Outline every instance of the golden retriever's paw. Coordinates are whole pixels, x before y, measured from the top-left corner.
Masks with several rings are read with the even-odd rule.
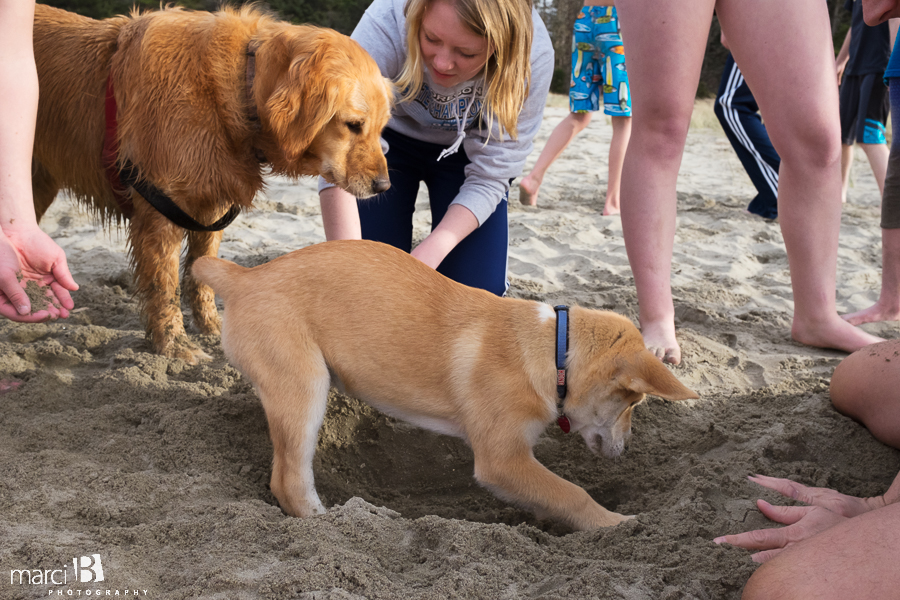
[[[185,336],[179,336],[168,343],[153,349],[159,354],[167,357],[180,359],[191,365],[195,365],[202,361],[211,360],[212,357],[191,341]]]
[[[221,335],[221,320],[218,315],[214,310],[212,315],[206,314],[194,315],[194,323],[203,335],[212,335],[217,336]]]

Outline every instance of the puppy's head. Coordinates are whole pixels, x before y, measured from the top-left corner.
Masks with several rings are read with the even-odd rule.
[[[263,128],[270,138],[263,150],[275,170],[290,176],[320,175],[361,199],[387,190],[390,186],[386,162],[379,136],[389,120],[394,91],[393,84],[382,76],[376,63],[355,41],[332,30],[308,26],[286,25],[262,42],[257,51],[257,85],[254,91]]]
[[[631,435],[631,421],[633,409],[648,393],[669,400],[694,399],[700,397],[680,382],[657,357],[647,350],[639,331],[628,319],[611,313],[589,311],[580,319],[583,308],[573,315],[570,336],[579,336],[575,344],[570,345],[569,373],[570,389],[575,392],[565,404],[565,410],[573,430],[581,434],[592,452],[599,451],[609,459],[621,455]]]

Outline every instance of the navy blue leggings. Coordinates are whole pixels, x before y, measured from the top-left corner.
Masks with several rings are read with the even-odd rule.
[[[714,111],[737,155],[758,192],[757,196],[749,204],[748,211],[767,219],[777,218],[777,194],[780,159],[770,140],[765,126],[761,120],[757,103],[740,70],[729,52],[727,57],[714,107]]]
[[[463,148],[438,162],[437,157],[445,146],[416,140],[385,128],[383,135],[389,146],[387,158],[391,187],[388,191],[374,198],[358,201],[363,239],[383,242],[408,252],[412,251],[413,215],[420,182],[424,181],[428,189],[432,218],[432,230],[440,222],[465,180],[465,168],[470,162]],[[469,286],[484,289],[498,295],[505,294],[507,287],[508,226],[507,213],[507,198],[503,198],[495,211],[482,225],[459,243],[436,269],[449,278]]]

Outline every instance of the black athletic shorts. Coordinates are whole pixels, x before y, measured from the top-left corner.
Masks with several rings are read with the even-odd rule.
[[[840,111],[842,144],[851,145],[855,143],[886,144],[885,127],[889,111],[889,102],[888,89],[882,79],[882,74],[871,73],[857,76],[849,75],[843,76],[840,88]]]

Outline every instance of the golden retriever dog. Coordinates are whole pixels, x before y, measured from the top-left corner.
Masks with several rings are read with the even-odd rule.
[[[106,222],[126,222],[136,289],[151,346],[157,353],[195,363],[207,355],[186,338],[179,294],[184,292],[195,324],[203,334],[218,334],[220,326],[212,291],[192,278],[190,267],[201,256],[216,256],[222,233],[211,224],[251,205],[267,171],[292,177],[317,174],[362,198],[389,189],[387,166],[380,144],[380,133],[389,118],[394,89],[373,60],[355,41],[332,30],[282,23],[251,7],[212,13],[170,9],[97,21],[40,4],[36,6],[33,41],[41,89],[34,150],[34,202],[39,219],[62,189],[89,205]],[[201,227],[190,231],[163,215],[148,202],[159,193]],[[183,278],[179,287],[179,255],[186,238]],[[119,171],[134,177],[128,184],[117,181]]]
[[[540,302],[503,298],[452,281],[402,251],[374,241],[331,241],[298,250],[251,269],[213,257],[197,259],[193,268],[196,277],[212,287],[224,301],[222,342],[227,357],[255,386],[265,410],[274,449],[271,489],[285,513],[303,518],[325,510],[315,491],[312,464],[331,384],[387,414],[436,432],[461,437],[473,448],[475,480],[501,498],[579,530],[615,525],[628,517],[604,509],[581,488],[557,476],[534,459],[532,448],[547,425],[555,420],[581,434],[590,448],[612,458],[619,455],[630,437],[632,410],[648,393],[671,400],[697,398],[645,346],[639,331],[626,317],[575,306],[566,312],[568,326],[561,329],[566,344],[557,370],[558,318],[554,308]]]

